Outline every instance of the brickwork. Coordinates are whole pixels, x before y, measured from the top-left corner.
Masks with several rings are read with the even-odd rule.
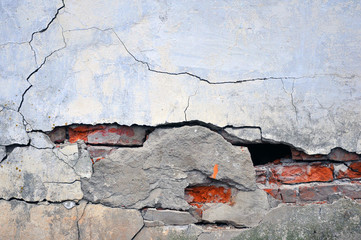
[[[292,155],[291,159],[279,159],[273,162],[263,165],[255,166],[256,172],[256,180],[259,187],[264,190],[272,197],[285,203],[294,203],[298,204],[331,202],[336,198],[343,196],[353,199],[361,199],[361,163],[359,154],[347,152],[340,148],[332,149],[330,155],[308,155],[302,152],[292,149]]]
[[[104,125],[77,125],[58,127],[48,133],[49,136],[52,141],[57,144],[67,142],[74,143],[78,141],[84,141],[86,144],[93,163],[102,159],[116,149],[120,147],[138,147],[142,146],[147,136],[147,132],[150,128],[137,126],[122,126],[115,124],[108,125],[102,124]]]

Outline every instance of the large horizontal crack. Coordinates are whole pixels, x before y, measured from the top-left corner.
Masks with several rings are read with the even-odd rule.
[[[312,79],[319,77],[326,76],[332,76],[340,78],[348,79],[352,79],[359,76],[353,74],[349,76],[343,76],[339,74],[335,73],[327,74],[315,74],[307,76],[292,76],[270,77],[265,77],[253,78],[243,79],[232,81],[224,81],[214,82],[199,76],[193,73],[187,72],[171,72],[154,69],[151,67],[149,63],[143,60],[138,59],[127,47],[124,42],[119,36],[113,28],[107,28],[103,29],[96,27],[89,27],[87,28],[80,28],[65,30],[65,32],[80,31],[95,30],[105,32],[111,32],[115,35],[118,40],[122,45],[126,51],[135,61],[145,65],[149,71],[156,73],[176,76],[181,75],[186,75],[197,79],[202,82],[213,85],[232,84],[239,84],[249,82],[262,81],[277,80],[281,80],[294,79],[292,80],[309,78]]]
[[[248,82],[261,81],[291,79],[315,78],[318,76],[335,76],[340,78],[351,79],[359,76],[356,75],[344,76],[342,76],[338,74],[316,74],[309,76],[305,76],[295,77],[291,76],[277,77],[264,77],[256,78],[242,79],[234,81],[227,81],[213,82],[189,72],[170,72],[153,69],[151,68],[149,63],[145,61],[139,59],[135,57],[135,55],[131,53],[124,43],[120,38],[113,28],[105,29],[107,30],[102,30],[98,28],[94,28],[103,31],[107,31],[111,30],[116,36],[130,56],[132,56],[133,59],[138,62],[146,65],[149,71],[151,71],[157,73],[172,75],[187,75],[196,78],[201,81],[210,84],[214,85],[229,84],[236,84]]]

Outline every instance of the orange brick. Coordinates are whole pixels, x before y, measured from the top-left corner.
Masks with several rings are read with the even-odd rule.
[[[337,176],[338,179],[347,178],[361,178],[361,162],[356,162],[351,164],[350,163],[349,169],[348,169],[345,171],[340,170]]]
[[[290,184],[295,183],[318,182],[325,182],[333,180],[333,164],[324,165],[318,164],[314,164],[312,165],[297,165],[289,166],[277,167],[271,170],[274,178],[278,182]]]
[[[101,125],[99,126],[95,126],[83,125],[85,126],[70,127],[68,132],[69,134],[69,141],[70,143],[74,143],[79,140],[83,140],[83,141],[87,142],[87,138],[90,133],[100,130],[105,128],[105,127]]]
[[[279,189],[262,189],[265,191],[270,195],[275,198],[275,199],[282,200],[282,199]]]
[[[295,150],[296,149],[291,149],[292,159],[297,160],[325,160],[328,158],[324,155],[319,154],[313,155],[309,155],[301,151]]]
[[[340,148],[336,148],[331,151],[331,152],[328,156],[328,157],[330,160],[339,161],[351,161],[360,160],[360,156],[358,154],[354,153],[348,152]]]
[[[231,189],[223,188],[225,187],[209,186],[196,186],[198,187],[194,187],[186,188],[185,192],[187,201],[190,204],[195,206],[200,207],[205,203],[226,203],[231,204],[231,195],[232,197]]]

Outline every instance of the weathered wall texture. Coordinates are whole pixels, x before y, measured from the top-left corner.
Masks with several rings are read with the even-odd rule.
[[[0,5],[0,229],[0,239],[281,239],[360,239],[361,209],[361,93],[361,3],[355,0],[327,1],[276,0],[214,1],[172,1],[40,0],[1,0]]]

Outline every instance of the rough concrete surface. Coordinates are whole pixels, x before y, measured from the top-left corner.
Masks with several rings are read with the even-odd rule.
[[[53,201],[76,200],[80,199],[84,196],[81,190],[80,178],[73,168],[60,158],[59,158],[53,153],[51,149],[37,149],[33,147],[16,147],[9,155],[6,160],[2,161],[0,165],[0,199],[9,199],[14,198],[19,199],[23,199],[27,201],[40,201],[44,200]]]
[[[196,218],[193,217],[189,212],[185,212],[170,210],[158,210],[151,208],[147,209],[143,217],[144,220],[151,221],[155,221],[163,225],[183,225],[192,224],[198,222]]]
[[[87,204],[80,218],[78,223],[79,227],[79,233],[80,239],[122,239],[132,239],[136,234],[143,226],[143,220],[139,211],[113,208],[106,207],[101,205]]]
[[[196,240],[203,230],[195,225],[191,224],[192,225],[180,226],[174,226],[152,227],[146,227],[141,230],[136,236],[133,240],[147,240],[151,239],[151,240],[155,239],[160,240]]]
[[[234,199],[234,203],[231,207],[227,204],[211,204],[209,208],[204,211],[203,214],[202,219],[208,222],[227,222],[239,227],[252,227],[257,226],[269,209],[269,204],[267,198],[267,194],[262,190],[257,189],[256,191],[248,192],[239,192]]]
[[[13,110],[2,108],[0,112],[0,123],[1,121],[0,130],[0,145],[22,144],[24,145],[28,144],[29,140],[29,138],[26,132],[23,120],[23,117],[17,112]]]
[[[255,190],[255,176],[249,152],[246,148],[234,146],[227,142],[218,134],[206,128],[197,126],[191,127],[186,126],[181,128],[163,129],[158,129],[152,132],[142,148],[120,148],[114,151],[107,157],[94,164],[94,173],[91,178],[82,180],[82,187],[86,199],[114,206],[123,206],[135,208],[150,207],[158,207],[174,209],[188,209],[189,205],[184,199],[184,189],[190,184],[203,184],[203,178],[193,178],[191,183],[186,172],[200,172],[202,176],[212,177],[216,163],[218,167],[215,179],[226,183],[242,190]]]
[[[78,214],[76,208],[68,210],[60,204],[41,205],[33,204],[28,204],[24,202],[15,200],[9,201],[0,200],[0,207],[1,215],[0,220],[0,238],[12,240],[21,239],[26,239],[33,240],[37,239],[41,240],[56,239],[67,239],[72,240],[78,238],[77,223]]]
[[[263,220],[260,225],[250,230],[242,232],[236,239],[242,240],[253,239],[296,239],[343,239],[356,240],[361,238],[361,231],[360,227],[361,221],[361,205],[348,200],[342,199],[330,205],[310,205],[301,207],[287,206],[281,206],[270,211]]]

